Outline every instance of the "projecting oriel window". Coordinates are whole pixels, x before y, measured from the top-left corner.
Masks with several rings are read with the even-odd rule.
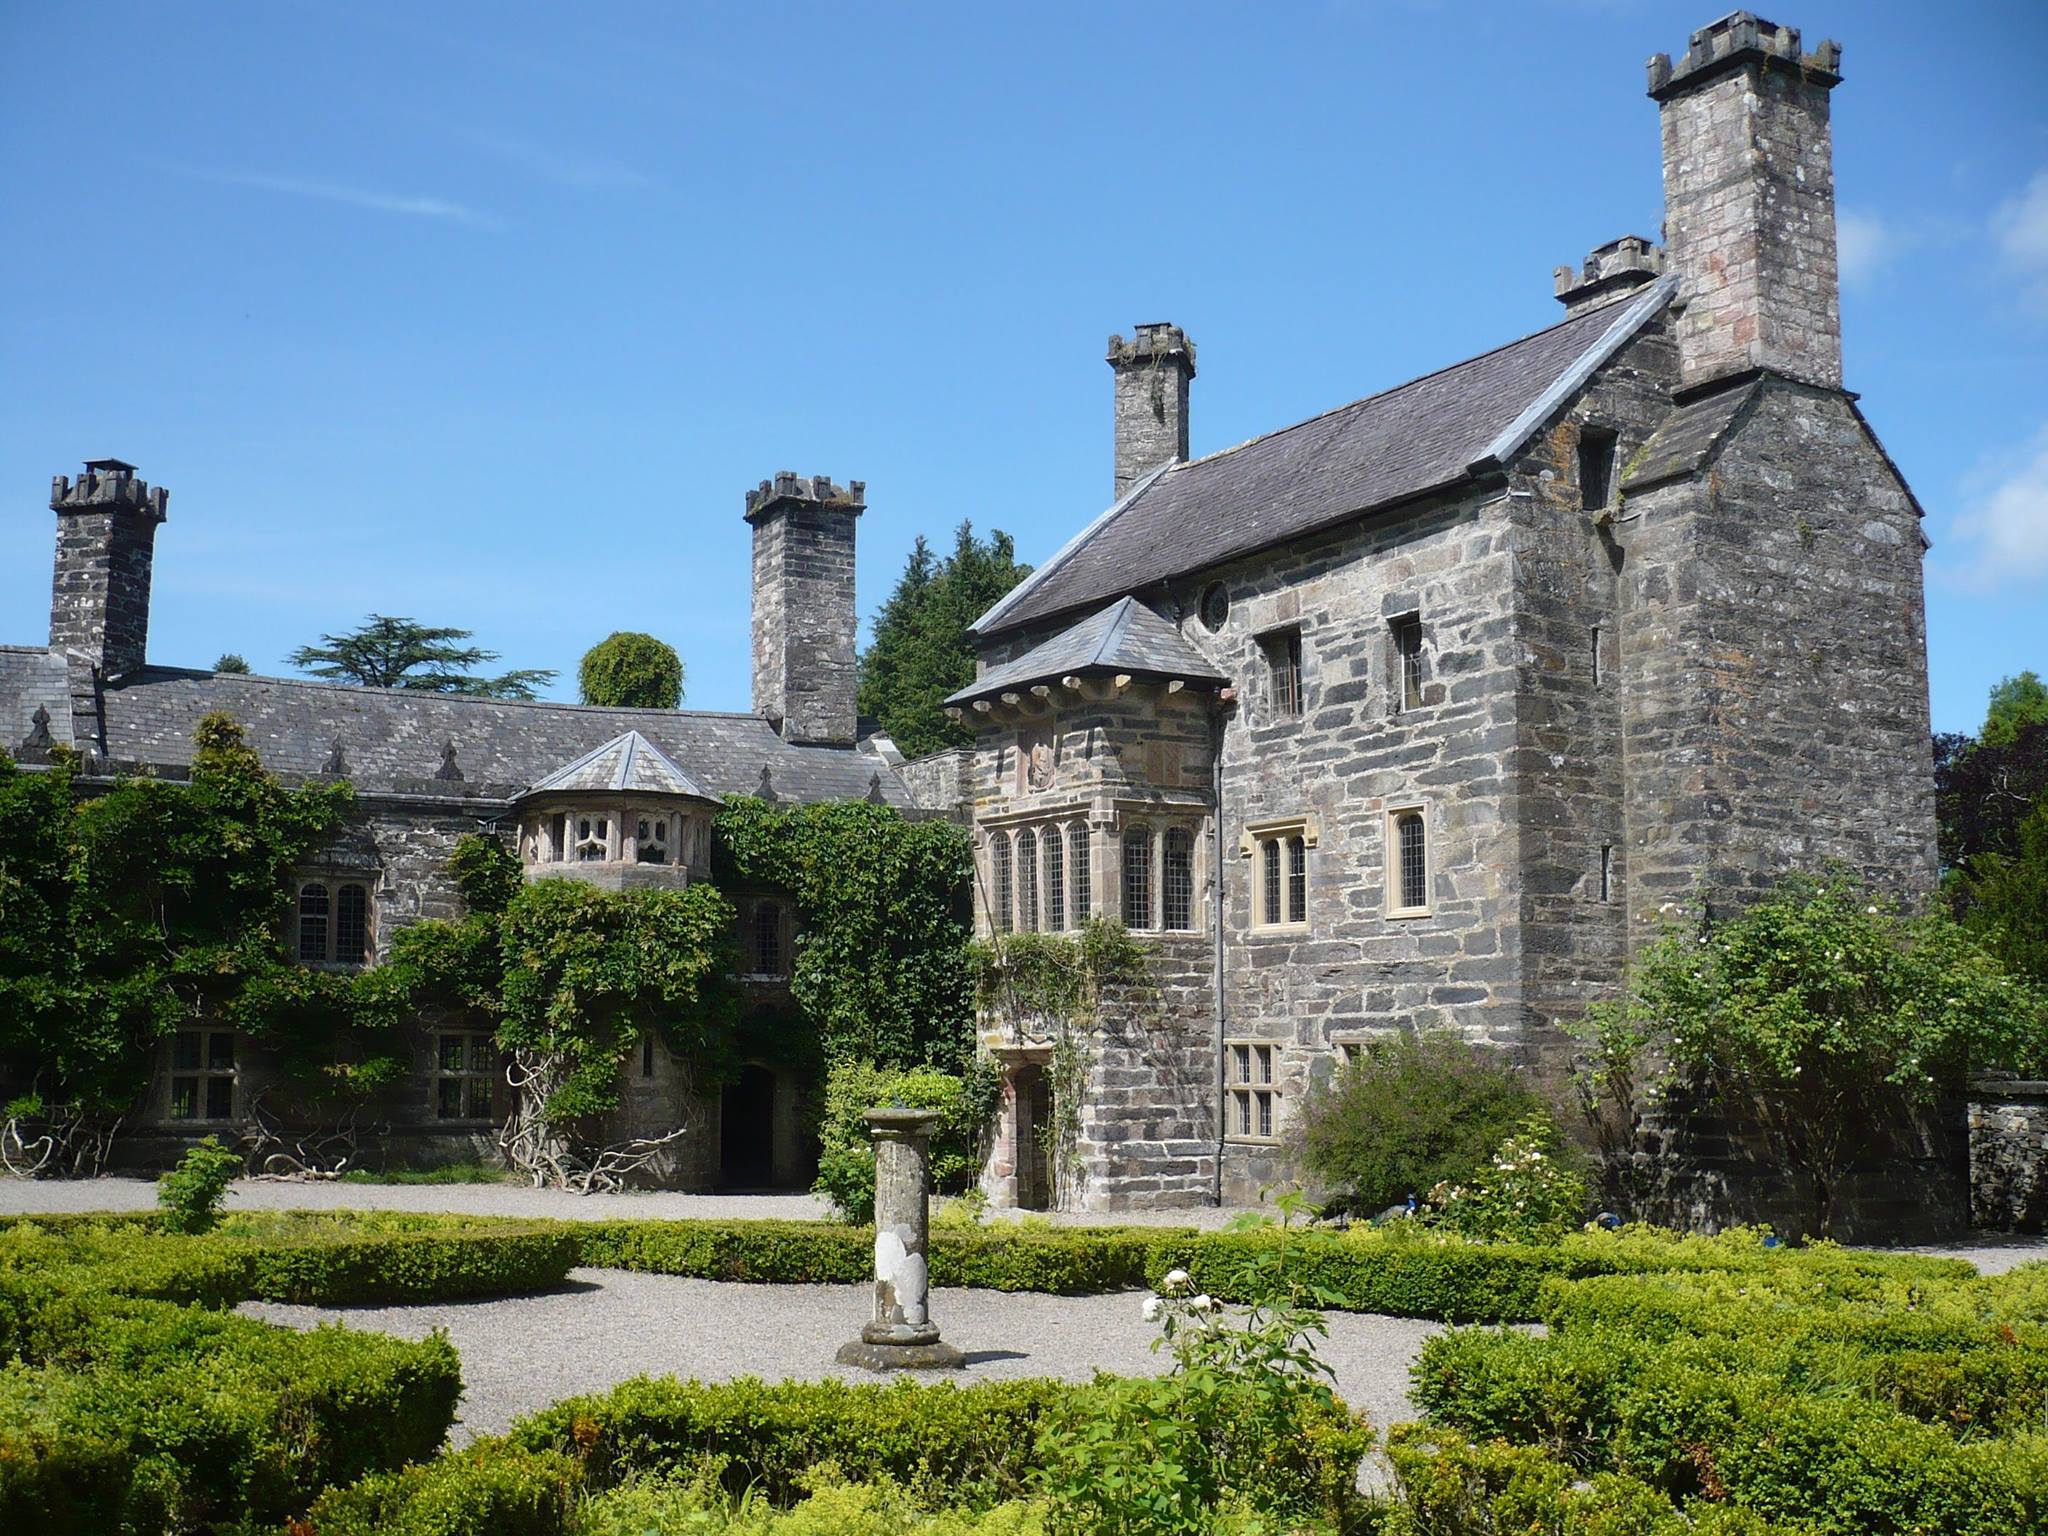
[[[1075,824],[1068,832],[1071,872],[1071,908],[1076,925],[1087,923],[1092,914],[1091,859],[1090,830],[1085,824]]]
[[[1421,708],[1424,701],[1423,627],[1419,614],[1410,614],[1394,619],[1391,623],[1397,709],[1403,712]]]
[[[1038,909],[1038,885],[1039,879],[1038,846],[1036,834],[1028,828],[1017,833],[1016,850],[1018,927],[1025,932],[1036,932],[1039,926]]]
[[[998,831],[990,835],[990,872],[993,926],[997,932],[1006,933],[1013,931],[1012,853],[1010,836],[1007,832]]]
[[[1121,838],[1121,868],[1122,920],[1127,928],[1135,930],[1152,928],[1152,835],[1149,826],[1132,826],[1125,829]]]
[[[605,861],[608,856],[609,825],[607,817],[586,815],[577,817],[575,837],[575,856],[578,861]]]
[[[1274,632],[1263,637],[1260,642],[1267,660],[1269,679],[1268,697],[1273,717],[1298,717],[1303,711],[1303,653],[1301,631],[1297,628]]]
[[[1226,1132],[1232,1140],[1269,1141],[1277,1138],[1279,1090],[1276,1084],[1275,1063],[1278,1046],[1266,1041],[1234,1041],[1226,1044]]]
[[[638,817],[636,821],[636,859],[638,863],[666,865],[671,861],[668,835],[668,817]]]
[[[1183,826],[1166,829],[1162,839],[1161,874],[1162,896],[1161,927],[1166,930],[1185,931],[1193,928],[1193,833]]]
[[[1610,505],[1613,495],[1616,437],[1612,430],[1594,427],[1585,427],[1580,430],[1577,459],[1578,481],[1583,509],[1590,511],[1605,509]]]
[[[1054,825],[1047,828],[1043,836],[1045,928],[1051,932],[1062,932],[1066,927],[1065,847],[1066,829]]]
[[[1389,811],[1387,818],[1388,915],[1401,917],[1424,915],[1429,911],[1429,868],[1425,812],[1422,807],[1406,807]]]

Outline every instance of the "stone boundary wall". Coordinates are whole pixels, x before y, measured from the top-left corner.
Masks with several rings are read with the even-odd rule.
[[[1972,1082],[1968,1110],[1971,1221],[1974,1226],[2011,1231],[2040,1232],[2048,1215],[2048,1080],[1980,1079]]]

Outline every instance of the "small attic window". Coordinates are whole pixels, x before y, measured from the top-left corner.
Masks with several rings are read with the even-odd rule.
[[[1577,468],[1582,507],[1589,512],[1607,508],[1612,500],[1615,463],[1616,435],[1611,429],[1587,426],[1581,429],[1577,448]]]

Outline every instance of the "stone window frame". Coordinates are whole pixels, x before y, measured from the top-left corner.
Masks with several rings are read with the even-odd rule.
[[[1014,889],[1014,849],[1011,831],[1007,828],[991,829],[988,835],[989,900],[988,915],[990,932],[1005,936],[1015,931]]]
[[[562,863],[595,863],[618,862],[621,839],[616,835],[617,817],[610,810],[570,810],[568,814],[569,834]],[[594,857],[584,851],[589,848],[598,849]]]
[[[1299,720],[1307,714],[1306,649],[1303,625],[1291,623],[1266,630],[1257,635],[1256,640],[1265,663],[1266,701],[1271,721]]]
[[[165,1043],[165,1084],[160,1123],[177,1126],[224,1125],[239,1123],[243,1109],[243,1092],[240,1075],[240,1042],[233,1028],[202,1024],[176,1030]],[[222,1116],[206,1112],[213,1108],[213,1085],[224,1081],[227,1085],[228,1112]],[[178,1114],[179,1084],[192,1083],[194,1114]],[[189,1066],[179,1063],[180,1045],[192,1039],[194,1055]],[[216,1040],[226,1039],[225,1062],[216,1055]]]
[[[682,837],[680,819],[666,812],[645,812],[636,810],[632,813],[634,821],[634,863],[657,867],[670,867],[683,863],[680,854]],[[649,852],[657,852],[661,857],[649,858]],[[645,836],[641,831],[642,826],[647,829]]]
[[[983,897],[976,915],[978,931],[997,936],[1023,931],[1069,932],[1078,930],[1098,908],[1090,879],[1099,855],[1095,843],[1096,827],[1089,804],[1065,803],[1055,808],[1037,808],[1004,814],[980,825],[978,842],[984,851],[979,861]],[[1033,865],[1028,877],[1037,897],[1029,927],[1019,902],[1028,880],[1021,862],[1026,832],[1031,834]],[[1062,881],[1058,909],[1063,926],[1052,927],[1055,904],[1048,884],[1056,870]],[[1113,833],[1106,840],[1112,854],[1118,851]],[[1055,839],[1062,843],[1057,855],[1048,850]]]
[[[741,953],[750,964],[743,972],[743,980],[785,982],[790,974],[793,939],[782,902],[774,898],[758,898],[745,906]],[[768,955],[764,941],[769,937],[763,919],[773,924],[773,955]],[[763,967],[763,959],[773,959],[774,965]]]
[[[435,1124],[485,1124],[497,1121],[497,1086],[503,1070],[491,1031],[451,1027],[433,1029],[433,1097],[430,1106]],[[468,1112],[452,1115],[443,1113],[447,1085],[456,1084],[459,1108]],[[461,1040],[456,1066],[449,1065],[448,1043]],[[479,1085],[484,1095],[485,1114],[474,1113]]]
[[[1590,513],[1612,510],[1618,486],[1619,434],[1614,428],[1600,424],[1587,424],[1580,427],[1573,460],[1574,473],[1582,509]],[[1597,481],[1589,490],[1589,479]]]
[[[1224,1039],[1225,1139],[1227,1143],[1271,1146],[1280,1143],[1284,1101],[1280,1078],[1285,1042],[1252,1036],[1235,1036]]]
[[[375,964],[377,923],[374,878],[365,872],[334,869],[314,869],[297,872],[292,879],[293,926],[291,954],[296,963],[306,968],[333,971],[360,971]],[[362,946],[359,957],[338,958],[344,891],[357,890],[361,904]],[[305,904],[313,888],[319,888],[325,897],[325,911],[317,916],[322,925],[319,955],[308,955]]]
[[[1388,920],[1411,920],[1432,916],[1436,854],[1430,822],[1430,806],[1427,800],[1413,800],[1387,805],[1383,819],[1384,914]],[[1421,905],[1409,905],[1403,899],[1406,893],[1405,871],[1403,867],[1402,827],[1411,817],[1420,824],[1422,861],[1421,884],[1423,899]]]
[[[1251,929],[1254,934],[1279,934],[1298,935],[1309,930],[1309,852],[1319,844],[1319,826],[1313,815],[1303,814],[1248,822],[1240,843],[1240,853],[1251,861]],[[1279,895],[1279,920],[1267,920],[1273,860],[1278,860]],[[1294,900],[1298,872],[1301,897],[1297,908]]]
[[[1418,714],[1428,707],[1427,683],[1428,633],[1419,607],[1388,617],[1389,697],[1392,715]]]
[[[1160,836],[1149,819],[1128,819],[1119,827],[1117,835],[1118,870],[1117,885],[1119,917],[1127,930],[1134,932],[1153,932],[1158,914],[1158,895],[1157,864]],[[1142,867],[1131,858],[1133,845],[1141,841],[1145,853]],[[1139,921],[1132,921],[1134,904],[1143,906]]]
[[[1141,813],[1125,815],[1108,844],[1118,859],[1114,889],[1117,915],[1129,932],[1163,936],[1195,934],[1204,931],[1203,898],[1210,876],[1205,853],[1208,813],[1168,806],[1147,805]],[[1171,833],[1184,833],[1188,840],[1188,927],[1163,927],[1166,916],[1166,841]],[[1148,856],[1145,870],[1146,908],[1142,924],[1130,921],[1126,899],[1129,893],[1124,853],[1126,835],[1136,832],[1145,835]]]
[[[1078,928],[1090,920],[1094,914],[1095,907],[1091,880],[1094,864],[1093,829],[1085,817],[1066,822],[1064,834],[1067,840],[1067,876],[1069,883],[1069,899],[1067,903],[1067,915],[1072,926]]]

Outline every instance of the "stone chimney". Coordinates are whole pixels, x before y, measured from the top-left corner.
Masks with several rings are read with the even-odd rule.
[[[855,651],[855,521],[865,508],[863,481],[836,487],[827,475],[809,478],[783,471],[745,494],[746,519],[753,528],[753,698],[755,711],[769,719],[786,741],[811,744],[854,745],[857,731]]]
[[[49,508],[58,516],[50,628],[50,647],[68,657],[75,688],[138,669],[145,663],[155,532],[167,515],[168,492],[138,479],[134,466],[115,459],[88,460],[80,477],[53,476]]]
[[[1554,292],[1571,318],[1630,295],[1657,279],[1665,269],[1664,252],[1640,236],[1628,235],[1595,248],[1579,267],[1561,266],[1554,270]]]
[[[1194,347],[1179,327],[1163,323],[1138,324],[1130,342],[1115,334],[1109,339],[1107,359],[1114,373],[1115,499],[1120,501],[1135,482],[1164,462],[1187,459],[1189,385],[1196,372]]]
[[[1839,304],[1829,94],[1839,82],[1840,47],[1831,40],[1802,55],[1799,32],[1739,10],[1692,34],[1689,49],[1676,64],[1664,54],[1649,60],[1649,95],[1660,104],[1666,205],[1664,240],[1682,308],[1676,326],[1684,386],[1763,368],[1823,387],[1841,387]]]

